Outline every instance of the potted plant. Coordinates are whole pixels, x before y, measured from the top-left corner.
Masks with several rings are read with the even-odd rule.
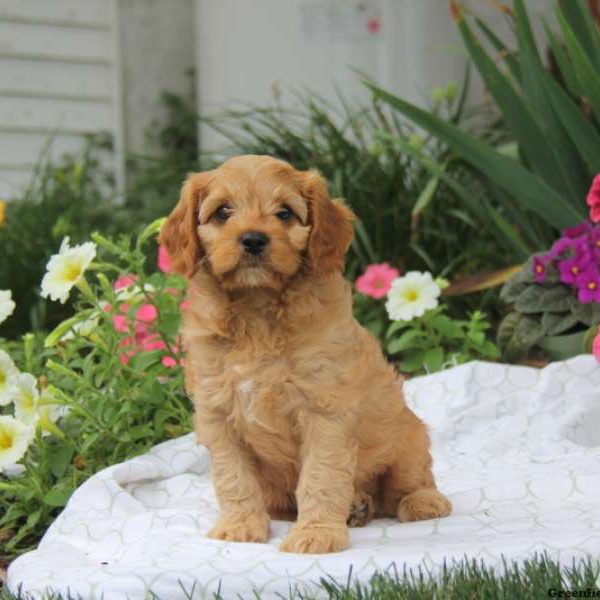
[[[564,229],[561,236],[547,253],[534,255],[526,264],[523,269],[505,284],[501,292],[501,298],[513,306],[513,310],[505,317],[499,329],[498,342],[503,351],[505,360],[514,361],[523,358],[534,347],[541,349],[551,359],[561,360],[591,350],[600,320],[600,175],[596,175],[586,201],[590,209],[590,219],[575,227]]]

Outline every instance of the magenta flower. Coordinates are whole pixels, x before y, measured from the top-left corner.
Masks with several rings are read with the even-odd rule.
[[[590,218],[592,222],[596,223],[600,222],[600,174],[597,174],[594,178],[592,182],[591,186],[586,199],[587,203],[590,208]]]
[[[578,299],[581,303],[586,304],[593,302],[600,302],[600,274],[597,269],[591,268],[583,273],[577,280],[578,294]]]
[[[547,275],[547,264],[548,260],[547,256],[540,257],[536,256],[533,259],[532,271],[534,275],[534,279],[538,284],[544,281]]]
[[[564,260],[558,262],[558,266],[561,282],[575,285],[578,280],[587,269],[589,262],[584,262],[580,257],[575,257],[570,259]]]
[[[363,274],[356,280],[355,285],[358,292],[367,296],[377,299],[381,299],[386,295],[390,288],[393,280],[399,276],[399,271],[386,263],[381,264],[373,264],[369,265]]]

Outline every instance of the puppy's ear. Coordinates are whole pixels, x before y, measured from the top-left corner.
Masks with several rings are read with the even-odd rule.
[[[324,274],[343,269],[345,255],[354,236],[353,221],[355,217],[352,211],[342,204],[340,200],[332,200],[329,195],[326,182],[322,176],[314,169],[301,174],[302,178],[301,183],[302,194],[307,202],[311,229],[308,247],[308,258],[312,271],[317,274]]]
[[[161,230],[159,237],[159,243],[165,246],[169,256],[172,269],[188,278],[193,276],[197,268],[197,264],[203,253],[197,232],[199,203],[207,184],[209,172],[189,175],[183,185],[179,202],[168,217]]]

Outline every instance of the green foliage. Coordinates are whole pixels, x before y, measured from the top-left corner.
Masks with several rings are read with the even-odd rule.
[[[458,28],[470,57],[502,114],[504,123],[518,147],[518,160],[509,157],[498,147],[467,133],[454,124],[443,120],[367,82],[375,95],[454,150],[459,156],[487,177],[497,188],[494,193],[502,209],[495,212],[483,206],[480,224],[494,235],[502,233],[516,245],[539,250],[548,246],[557,228],[575,225],[585,217],[585,205],[582,201],[592,178],[600,169],[600,35],[584,2],[560,2],[556,4],[556,15],[560,28],[560,35],[545,24],[555,58],[560,68],[560,78],[566,82],[563,88],[543,63],[523,0],[513,0],[513,23],[517,49],[511,49],[480,20],[468,17],[465,9],[453,0],[452,4]],[[499,61],[488,52],[474,31],[476,27],[503,59]],[[587,99],[585,103],[581,99],[583,89]]]
[[[500,296],[503,301],[512,306],[512,310],[504,318],[499,327],[497,341],[503,352],[503,358],[509,362],[515,362],[523,358],[547,336],[552,336],[579,331],[597,325],[600,321],[600,303],[582,304],[569,286],[561,282],[557,274],[551,272],[542,283],[535,282],[532,266],[533,256],[514,277],[510,279],[502,288]]]
[[[37,330],[53,326],[72,311],[72,307],[49,303],[40,297],[38,286],[47,261],[65,236],[70,236],[73,243],[86,238],[92,229],[97,228],[109,232],[114,228],[113,207],[108,204],[111,187],[110,181],[104,176],[101,164],[102,153],[96,140],[89,139],[80,155],[65,158],[54,164],[42,159],[37,167],[32,180],[22,197],[7,204],[4,224],[0,228],[0,289],[11,289],[17,305],[15,316],[0,326],[0,335],[14,337],[29,330]]]
[[[99,246],[100,256],[86,275],[88,286],[81,282],[73,292],[76,314],[46,337],[26,335],[22,341],[2,342],[2,348],[10,353],[19,368],[35,375],[43,392],[40,404],[66,408],[69,412],[55,423],[39,420],[35,438],[24,458],[25,473],[11,478],[0,475],[0,563],[31,548],[65,504],[73,490],[92,474],[103,468],[144,452],[160,441],[191,431],[191,404],[185,396],[181,370],[177,363],[180,359],[177,338],[185,282],[178,276],[159,273],[147,262],[145,245],[156,246],[151,240],[156,234],[159,224],[153,224],[138,237],[124,236],[112,242],[97,234],[92,237]],[[142,326],[135,319],[140,306],[157,310],[157,317]],[[137,280],[126,288],[114,291],[112,281],[122,275],[134,276]],[[142,333],[156,342],[148,352],[141,346],[140,337]],[[11,414],[12,406],[0,408],[2,414]],[[118,328],[115,318],[122,319]],[[127,361],[125,352],[132,352]]]
[[[490,329],[490,325],[483,313],[476,311],[471,314],[468,320],[458,320],[450,318],[446,313],[444,304],[428,311],[421,317],[415,318],[410,321],[394,321],[386,332],[386,351],[393,357],[400,356],[399,369],[406,373],[429,373],[477,359],[497,360],[501,355],[495,344],[486,337],[486,332]]]

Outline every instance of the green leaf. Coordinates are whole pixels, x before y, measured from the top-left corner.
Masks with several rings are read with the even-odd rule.
[[[485,339],[485,334],[480,331],[469,331],[467,334],[467,339],[476,346],[479,347],[483,346]]]
[[[600,170],[600,135],[597,130],[583,115],[580,108],[573,101],[559,84],[551,76],[546,76],[543,81],[546,94],[565,130],[570,136],[577,151],[589,169],[594,173]],[[587,185],[588,181],[585,177],[583,183]]]
[[[426,352],[423,357],[423,362],[426,369],[428,373],[438,372],[442,367],[444,360],[444,352],[441,347],[437,347],[431,349]]]
[[[591,102],[596,118],[600,120],[600,71],[594,65],[579,40],[575,35],[561,11],[557,11],[558,21],[561,26],[566,44],[579,81],[586,96]]]
[[[397,332],[407,328],[411,326],[409,322],[405,321],[394,321],[387,330],[386,337],[388,339]]]
[[[412,373],[420,369],[422,369],[423,365],[424,352],[420,350],[419,351],[415,351],[406,356],[400,363],[399,367],[402,372],[408,373]]]
[[[575,73],[574,74],[573,66],[562,42],[548,24],[546,19],[542,18],[544,29],[553,55],[559,67],[561,76],[564,78],[568,91],[577,98],[583,96],[583,91]]]
[[[563,228],[575,226],[585,217],[583,202],[581,210],[577,210],[564,200],[560,194],[535,175],[516,162],[498,153],[486,143],[469,135],[457,127],[413,105],[366,81],[365,84],[380,98],[444,142],[454,147],[465,159],[495,182],[521,201],[522,205],[535,212],[554,228]]]
[[[450,339],[454,338],[459,339],[464,337],[464,333],[460,324],[446,315],[436,315],[431,321],[431,326],[445,337]]]
[[[495,50],[499,52],[502,61],[506,64],[511,75],[516,81],[520,81],[521,77],[521,72],[519,63],[515,55],[515,52],[509,49],[504,43],[488,26],[484,21],[476,17],[475,22],[479,28],[494,48]]]
[[[560,175],[560,165],[554,157],[546,136],[529,108],[515,90],[511,83],[500,70],[496,64],[486,53],[468,25],[467,20],[463,18],[458,21],[458,27],[471,59],[475,64],[488,89],[501,111],[504,119],[519,143],[520,148],[537,173],[556,190],[566,191],[564,181]],[[520,15],[516,19],[520,42],[529,42],[527,35],[527,16]],[[524,63],[527,56],[521,55],[523,81],[527,85],[527,75]],[[519,10],[519,0],[515,0],[515,12]]]
[[[46,459],[52,473],[57,479],[64,475],[72,460],[74,452],[72,448],[64,444],[58,444],[48,448],[46,455]]]
[[[584,304],[577,302],[571,305],[571,310],[573,314],[578,320],[580,322],[589,327],[600,323],[600,303],[595,303],[595,302]]]
[[[496,345],[492,341],[487,340],[483,345],[480,351],[485,356],[492,359],[499,359],[501,355],[500,351]]]
[[[525,288],[519,295],[514,304],[515,309],[522,313],[528,314],[535,313],[541,313],[549,311],[556,312],[560,312],[568,310],[574,300],[573,293],[568,287],[562,284],[558,284],[551,287],[547,287],[543,285],[534,283]]]
[[[132,358],[129,364],[135,371],[141,372],[145,371],[152,366],[159,363],[164,353],[162,350],[153,350],[148,352],[141,351]]]
[[[439,177],[433,176],[427,183],[418,198],[411,212],[411,219],[414,224],[420,214],[425,210],[432,200],[437,190],[439,183]]]
[[[574,326],[579,322],[578,318],[570,311],[566,312],[561,312],[557,313],[553,312],[545,312],[542,316],[541,325],[545,335],[558,335],[568,330]]]
[[[595,67],[596,69],[600,69],[600,39],[593,16],[590,11],[585,8],[583,0],[563,1],[556,12],[558,19],[564,21],[569,27],[573,34],[581,43],[582,48],[589,60]]]
[[[73,489],[71,488],[59,486],[56,486],[44,495],[43,500],[46,505],[53,507],[61,507],[65,506],[68,500],[73,493]]]
[[[545,92],[544,83],[547,79],[552,79],[540,61],[538,51],[532,31],[529,25],[529,19],[522,0],[514,0],[516,29],[523,75],[523,88],[547,141],[550,152],[554,155],[561,179],[565,182],[565,190],[572,202],[577,206],[587,191],[586,186],[588,177],[579,159],[578,150],[557,118],[550,101]],[[555,183],[555,187],[561,189],[559,185]]]
[[[404,332],[400,337],[391,339],[387,345],[387,350],[389,354],[395,354],[415,346],[419,347],[414,342],[420,339],[423,340],[426,336],[421,330],[415,329],[410,329]]]

